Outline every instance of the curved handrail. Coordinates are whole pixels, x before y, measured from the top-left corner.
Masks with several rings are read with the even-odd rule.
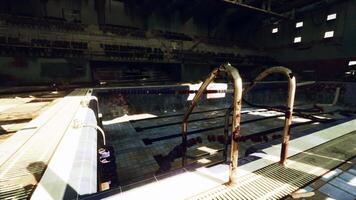
[[[193,99],[183,118],[182,131],[182,141],[184,149],[184,154],[182,158],[182,165],[185,166],[185,155],[187,147],[187,138],[188,120],[191,113],[197,104],[198,100],[199,100],[209,84],[215,79],[220,72],[226,72],[233,81],[234,90],[233,105],[233,114],[231,148],[231,157],[229,169],[229,184],[235,184],[236,182],[237,175],[236,171],[238,162],[238,142],[240,135],[240,117],[242,98],[242,80],[240,75],[237,69],[233,67],[229,64],[226,64],[214,69],[209,75],[200,87]]]
[[[252,81],[250,85],[243,89],[243,95],[246,95],[256,84],[256,83],[260,81],[271,74],[275,74],[276,73],[285,75],[288,79],[288,93],[287,106],[287,110],[285,114],[285,118],[283,134],[283,138],[281,151],[280,158],[280,164],[285,165],[285,164],[287,157],[288,147],[290,136],[290,127],[292,120],[292,118],[294,102],[296,87],[296,81],[294,76],[291,70],[287,68],[279,66],[277,67],[272,67],[266,70],[261,73]],[[227,114],[229,114],[231,110],[230,111],[231,107],[227,110]]]

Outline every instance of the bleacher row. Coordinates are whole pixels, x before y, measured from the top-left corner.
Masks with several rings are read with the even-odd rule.
[[[228,61],[232,63],[238,63],[243,61],[244,59],[244,57],[239,55],[236,55],[232,53],[220,53],[205,51],[188,51],[190,50],[185,51],[175,50],[174,53],[174,58],[180,60],[180,59],[191,60],[211,60],[214,62],[222,63]]]
[[[38,29],[43,30],[53,31],[68,32],[81,32],[85,30],[85,25],[84,25],[78,21],[76,22],[68,22],[64,19],[62,18],[46,17],[41,18],[39,17],[28,16],[8,15],[1,15],[0,18],[4,21],[6,25],[14,27],[21,27],[28,28],[36,30]]]
[[[58,57],[81,57],[84,55],[84,51],[88,49],[88,43],[84,42],[68,41],[55,40],[37,39],[33,39],[29,42],[22,41],[18,38],[12,37],[8,37],[0,36],[0,54],[3,55],[14,56],[12,55],[31,56]]]
[[[37,39],[33,39],[29,42],[22,41],[21,42],[19,38],[12,37],[8,37],[0,36],[0,42],[4,47],[7,43],[7,45],[12,46],[12,45],[17,46],[24,46],[39,47],[43,47],[62,48],[81,49],[84,50],[84,49],[88,49],[88,43],[84,42],[69,41],[55,40]]]
[[[191,61],[207,60],[218,63],[230,62],[231,63],[241,63],[246,61],[252,63],[259,64],[274,63],[274,60],[269,57],[266,56],[252,55],[243,56],[238,54],[228,53],[220,53],[205,51],[201,51],[177,50],[173,50],[174,59],[181,60],[193,60]]]
[[[95,71],[97,79],[101,82],[112,83],[118,83],[128,85],[134,85],[148,83],[171,83],[176,81],[177,77],[173,77],[163,70],[159,69],[152,68],[152,69],[144,71],[142,70],[133,70],[130,72],[131,73],[122,71],[117,68],[115,69],[111,69],[99,68]]]
[[[139,46],[120,45],[112,44],[99,44],[104,51],[106,57],[125,60],[134,60],[163,61],[165,58],[180,61],[209,61],[219,63],[227,62],[236,63],[240,63],[246,61],[258,64],[269,63],[274,62],[269,57],[252,55],[244,56],[231,53],[218,53],[209,51],[185,50],[180,50],[176,49],[171,52],[164,52],[159,48],[154,48]],[[0,55],[7,55],[35,56],[54,57],[82,57],[89,54],[88,44],[87,42],[39,39],[32,39],[28,42],[22,41],[18,38],[14,37],[8,37],[0,36]]]
[[[143,60],[147,59],[152,61],[155,60],[162,60],[164,59],[164,55],[161,49],[157,48],[151,48],[138,46],[134,46],[105,44],[101,44],[101,46],[104,50],[106,55],[110,57],[115,57],[123,59],[136,60]]]
[[[7,26],[12,27],[21,27],[28,28],[36,30],[42,30],[62,32],[80,32],[84,33],[87,26],[83,24],[79,21],[67,22],[64,18],[44,17],[23,16],[13,15],[8,15],[2,14],[0,16],[0,20],[4,21]],[[151,34],[152,35],[157,38],[162,38],[167,40],[178,41],[198,41],[215,46],[228,47],[232,47],[236,44],[243,45],[243,42],[213,38],[214,37],[205,37],[197,36],[193,37],[182,33],[173,32],[169,31],[155,30],[150,30]],[[143,39],[148,35],[147,30],[135,27],[133,27],[118,25],[105,24],[99,26],[100,29],[104,34],[109,33],[116,35]]]
[[[71,32],[84,32],[87,26],[83,24],[78,21],[73,22],[69,22],[62,18],[46,17],[42,17],[44,18],[30,16],[8,15],[0,15],[0,19],[4,21],[6,25],[14,27],[20,27],[34,29],[46,30],[50,31]],[[99,26],[100,30],[105,33],[109,33],[122,36],[128,36],[140,38],[146,38],[146,34],[147,30],[141,29],[136,27],[132,27],[119,25],[104,24]],[[159,37],[164,38],[170,40],[174,40],[193,41],[192,37],[182,33],[171,32],[169,31],[153,30],[152,32],[155,37]]]
[[[138,28],[124,26],[116,25],[101,25],[100,28],[104,33],[110,33],[122,36],[128,36],[141,38],[145,38],[146,36],[146,31],[143,30]]]
[[[153,60],[163,60],[166,56],[171,59],[184,61],[210,61],[218,63],[228,62],[235,63],[240,63],[246,61],[260,64],[267,63],[274,63],[273,59],[266,56],[250,55],[244,56],[240,55],[236,55],[232,53],[220,53],[205,51],[179,50],[174,50],[165,54],[161,49],[157,48],[151,48],[135,46],[127,46],[117,45],[101,44],[107,56],[121,58],[121,59],[140,60],[144,59]]]
[[[185,34],[181,33],[172,32],[168,31],[155,30],[151,32],[157,37],[166,38],[164,39],[172,40],[176,40],[189,41],[193,41],[193,38]]]

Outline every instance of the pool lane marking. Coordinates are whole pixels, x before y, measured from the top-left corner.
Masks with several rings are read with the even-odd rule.
[[[181,133],[177,133],[179,134],[173,134],[165,136],[154,138],[146,138],[142,139],[145,145],[150,145],[155,142],[163,140],[172,139],[172,138],[181,137]],[[223,128],[226,126],[222,125],[221,126],[217,126],[203,129],[201,129],[190,131],[187,132],[187,135],[198,134],[196,133],[204,132],[217,129]],[[259,121],[276,118],[286,116],[283,114],[281,115],[279,115],[254,119],[241,122],[241,124],[245,124]],[[283,129],[284,127],[284,126],[282,127],[277,127]],[[313,123],[315,122],[311,121],[309,121]],[[296,123],[299,124],[301,123]],[[252,133],[251,135],[253,135]],[[231,124],[230,125],[231,127]]]
[[[182,124],[182,123],[180,120],[179,122],[175,122],[163,124],[150,126],[142,127],[134,127],[137,132],[139,132],[149,129],[153,129],[162,127],[167,126]],[[197,119],[191,120],[187,122],[195,122],[200,121],[209,120],[225,117],[225,113],[224,115],[221,115],[213,117],[209,117]],[[230,116],[232,116],[231,114]]]
[[[179,113],[177,114],[169,114],[155,117],[151,118],[143,119],[134,120],[130,120],[131,123],[134,123],[142,121],[151,120],[163,118],[168,118],[173,117],[182,116],[185,114],[183,113]],[[206,110],[193,112],[192,114],[196,114],[200,113],[211,112],[225,110],[229,108],[227,106],[226,108],[222,108],[211,110]]]
[[[135,123],[137,122],[149,120],[153,120],[162,118],[166,118],[182,116],[186,113],[180,113],[178,114],[171,114],[160,116],[149,118],[144,119],[130,120],[131,123]],[[225,110],[229,109],[228,108],[227,106],[226,108],[222,108],[211,110],[206,110],[193,112],[192,114],[196,114],[210,112]],[[253,109],[255,110],[250,110],[242,111],[241,114],[243,114],[245,112],[263,111],[269,111],[266,109]],[[249,107],[248,107],[246,108],[251,108]]]
[[[139,127],[134,127],[137,132],[140,132],[149,129],[159,128],[164,126],[168,126],[180,124],[183,122],[179,121],[178,122],[174,122],[168,123],[157,125],[143,127],[137,126]],[[199,121],[210,120],[225,117],[225,113],[224,115],[220,115],[213,117],[208,117],[196,119],[194,119],[187,122],[195,122]],[[241,115],[250,114],[252,112],[261,112],[265,111],[267,112],[268,110],[250,110],[246,111],[242,111],[241,114]],[[158,119],[156,118],[149,118],[152,119]],[[232,116],[232,114],[229,115]]]

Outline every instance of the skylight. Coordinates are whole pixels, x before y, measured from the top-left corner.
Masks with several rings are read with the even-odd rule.
[[[300,43],[302,41],[302,37],[295,37],[294,39],[294,43]]]
[[[334,37],[334,31],[327,31],[326,33],[325,31],[324,38],[330,38]]]
[[[355,71],[348,71],[344,73],[347,75],[355,75]]]
[[[356,61],[349,61],[349,62],[348,66],[352,66],[356,65]]]
[[[337,18],[337,14],[335,13],[331,14],[330,13],[327,17],[327,21],[333,20]]]
[[[273,28],[272,31],[272,33],[276,33],[280,30],[277,28]]]
[[[303,22],[297,22],[295,27],[298,28],[303,27]]]

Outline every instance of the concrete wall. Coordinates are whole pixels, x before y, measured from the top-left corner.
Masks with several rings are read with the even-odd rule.
[[[182,64],[182,68],[181,72],[182,82],[192,82],[199,83],[200,81],[204,81],[204,80],[210,73],[214,67],[212,66],[208,66],[205,64],[183,63],[185,64]]]
[[[351,107],[356,107],[355,94],[354,92],[356,91],[356,83],[347,83],[345,84],[344,85],[344,93],[340,98],[340,102]]]
[[[74,18],[85,24],[104,24],[119,25],[149,29],[154,29],[185,33],[193,35],[208,36],[217,36],[221,38],[232,37],[231,31],[231,27],[225,17],[228,17],[224,10],[216,11],[214,7],[214,3],[196,1],[189,3],[183,2],[185,7],[178,9],[170,8],[170,4],[163,2],[155,4],[151,2],[143,2],[140,4],[128,1],[102,0],[80,0],[76,1],[70,0],[49,0],[45,1],[41,0],[32,0],[28,1],[24,0],[1,0],[0,13],[16,14],[40,17],[51,17],[73,21]],[[197,9],[203,7],[207,10],[200,14]],[[215,13],[210,15],[206,13]]]
[[[222,10],[214,9],[212,2],[201,2],[197,1],[191,2],[191,6],[180,10],[165,8],[166,3],[151,5],[152,4],[142,5],[128,1],[100,0],[80,0],[76,1],[66,0],[61,1],[55,0],[42,1],[38,0],[25,1],[21,0],[10,1],[2,0],[0,12],[11,13],[25,13],[29,15],[55,17],[70,20],[78,16],[84,24],[91,24],[95,25],[104,23],[114,25],[131,26],[146,29],[157,29],[203,36],[211,35],[223,38],[243,39],[256,47],[260,47],[260,51],[254,52],[266,52],[280,62],[296,71],[311,70],[315,72],[311,79],[316,79],[319,72],[326,79],[342,76],[344,72],[348,70],[347,64],[349,60],[356,60],[356,28],[355,24],[356,18],[356,0],[339,1],[342,3],[332,4],[326,6],[305,8],[297,13],[295,20],[285,20],[276,25],[270,23],[260,27],[260,23],[245,17],[235,21],[231,20],[240,14],[234,8]],[[211,67],[204,65],[184,63],[182,69],[183,81],[191,81],[199,79],[210,72]],[[324,31],[335,30],[335,37],[330,40],[323,39]],[[326,23],[326,15],[337,12],[337,19]],[[295,36],[302,36],[302,43],[296,45],[292,43]],[[304,21],[304,26],[296,30],[295,23],[299,21]],[[276,34],[270,33],[273,27],[278,27],[280,31]],[[70,15],[76,10],[80,10],[79,16]],[[126,38],[114,38],[118,41],[127,40]],[[37,80],[38,76],[34,76],[30,79]],[[152,46],[151,42],[147,41],[148,46]],[[189,9],[194,10],[189,15]],[[211,12],[211,17],[205,14]],[[136,40],[143,45],[140,40]],[[201,10],[195,9],[200,7]]]
[[[310,7],[296,14],[295,20],[284,20],[276,24],[269,23],[256,31],[256,35],[250,36],[250,40],[255,40],[256,44],[262,48],[272,56],[283,64],[287,65],[295,69],[307,70],[311,69],[318,73],[322,73],[323,77],[331,79],[344,74],[348,69],[348,61],[356,59],[356,28],[355,24],[356,18],[356,1],[351,0],[327,5]],[[331,39],[324,39],[324,32],[334,30],[334,37]],[[337,13],[337,20],[326,21],[327,14]],[[293,44],[294,37],[302,36],[302,42],[298,44]],[[300,28],[295,27],[296,23],[303,20],[304,26]],[[279,28],[278,33],[272,34],[272,28]]]
[[[62,84],[83,83],[87,83],[91,81],[91,73],[89,65],[89,62],[81,60],[59,59],[37,58],[9,57],[0,57],[0,85],[10,85],[39,84],[49,84],[54,82]],[[50,68],[53,67],[53,73],[47,74],[45,68]]]
[[[179,18],[179,13],[177,12],[170,13],[152,12],[149,11],[150,8],[147,8],[147,13],[143,13],[144,11],[134,7],[130,4],[119,1],[114,1],[106,0],[105,7],[105,24],[128,26],[142,28],[146,29],[171,31],[176,32],[182,32],[187,33],[193,35],[207,35],[207,30],[192,17],[188,20],[184,22]]]
[[[335,6],[329,9],[323,9],[304,14],[296,20],[286,22],[275,25],[267,26],[263,29],[263,33],[266,37],[262,38],[264,43],[265,47],[273,49],[272,54],[280,60],[283,61],[300,61],[312,59],[333,59],[345,57],[355,56],[356,45],[356,40],[352,38],[351,32],[355,33],[354,22],[356,15],[354,11],[356,8],[355,4],[349,1]],[[335,30],[334,38],[329,40],[323,38],[326,31],[330,31]],[[294,37],[297,37],[302,36],[302,43],[298,46],[293,46]],[[337,13],[337,19],[326,22],[327,14]],[[303,20],[304,26],[300,28],[295,28],[295,23]],[[271,30],[275,27],[279,27],[279,32],[272,35]]]

